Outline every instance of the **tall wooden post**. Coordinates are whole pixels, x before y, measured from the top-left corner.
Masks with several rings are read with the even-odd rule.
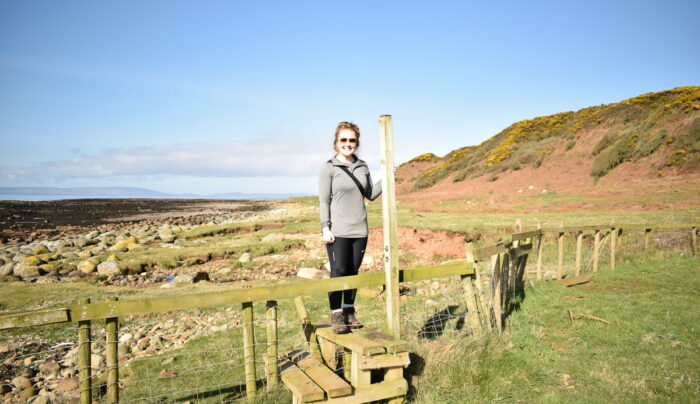
[[[558,244],[558,262],[557,275],[557,279],[562,279],[563,275],[564,257],[564,223],[562,220],[561,225],[561,229],[559,233]]]
[[[267,349],[268,361],[266,374],[268,375],[267,386],[269,390],[273,389],[278,383],[279,379],[279,372],[277,364],[278,356],[278,341],[277,318],[277,302],[273,300],[269,300],[266,305],[267,310],[266,314],[267,322]]]
[[[78,322],[78,355],[79,377],[80,399],[80,404],[92,404],[91,367],[91,322],[87,320]],[[77,302],[80,304],[89,304],[91,299],[81,299]]]
[[[698,228],[694,226],[691,230],[691,247],[692,255],[696,255],[698,252],[698,239],[697,241]]]
[[[105,336],[106,340],[105,348],[106,352],[107,378],[107,403],[113,404],[119,402],[119,380],[118,357],[118,318],[116,317],[106,319],[106,332]],[[117,301],[116,297],[106,299],[109,301]]]
[[[243,334],[244,356],[244,362],[246,385],[246,396],[249,400],[254,398],[257,389],[256,382],[255,346],[253,309],[253,302],[242,302],[243,322]]]
[[[600,251],[600,229],[596,229],[595,231],[594,240],[594,244],[593,265],[593,271],[594,273],[598,271],[599,267]]]
[[[617,244],[618,230],[613,226],[610,230],[611,234],[610,255],[610,262],[611,270],[615,270],[616,260],[616,252]]]
[[[385,272],[386,278],[386,301],[387,323],[388,330],[396,338],[400,338],[400,321],[399,286],[397,220],[395,188],[392,116],[383,114],[379,119],[380,129],[380,154],[382,173],[382,194]]]
[[[580,275],[581,266],[582,262],[582,250],[583,236],[583,232],[578,230],[577,234],[576,243],[575,269],[575,274],[576,276]]]

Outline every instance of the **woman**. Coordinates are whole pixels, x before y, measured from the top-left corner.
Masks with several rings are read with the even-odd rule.
[[[367,217],[364,199],[375,200],[381,193],[381,186],[379,182],[373,186],[367,164],[354,154],[360,146],[360,132],[358,126],[350,122],[341,122],[336,129],[333,145],[336,155],[322,166],[319,181],[319,194],[322,237],[326,244],[331,270],[331,278],[357,275],[366,249],[368,233]],[[356,319],[354,304],[356,289],[349,290],[329,292],[329,301],[331,312],[331,325],[334,333],[340,334],[349,332],[349,328],[359,328],[363,325]]]

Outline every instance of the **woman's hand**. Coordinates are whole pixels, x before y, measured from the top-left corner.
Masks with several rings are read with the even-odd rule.
[[[322,237],[323,241],[327,244],[331,244],[335,241],[335,237],[331,231],[328,227],[324,227],[322,230]]]

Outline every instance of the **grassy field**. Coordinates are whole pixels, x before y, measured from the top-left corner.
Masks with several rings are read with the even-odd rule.
[[[414,401],[418,403],[521,402],[555,403],[660,402],[696,402],[700,391],[700,325],[700,284],[698,259],[677,257],[672,259],[622,264],[616,271],[600,271],[591,283],[567,289],[552,282],[531,283],[521,307],[510,316],[507,330],[502,336],[481,342],[455,341],[420,345],[415,351],[426,365],[412,380],[416,393]],[[607,323],[590,318],[569,320],[568,310],[575,314],[584,314],[604,319]]]

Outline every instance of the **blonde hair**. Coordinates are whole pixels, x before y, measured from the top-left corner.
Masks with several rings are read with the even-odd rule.
[[[338,138],[340,131],[346,129],[352,130],[355,133],[357,141],[356,145],[356,149],[359,149],[360,145],[360,132],[359,128],[355,123],[345,121],[338,124],[335,132],[333,144],[333,149],[338,152],[337,146]]]

